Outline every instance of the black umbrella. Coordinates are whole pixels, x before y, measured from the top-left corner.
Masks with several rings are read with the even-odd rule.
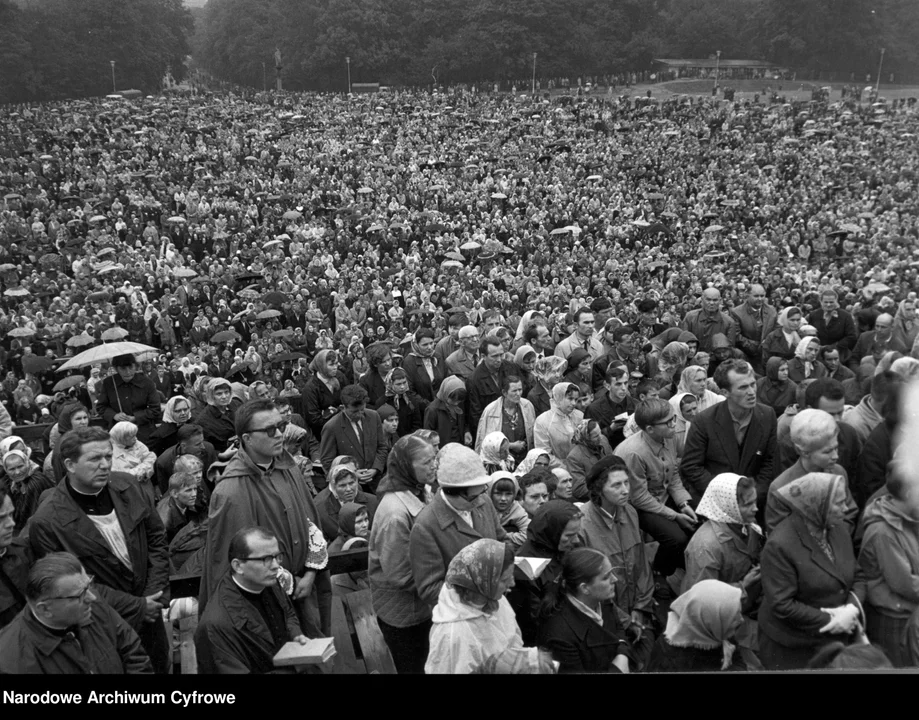
[[[233,281],[239,284],[246,285],[250,284],[255,281],[259,281],[263,280],[263,276],[261,274],[251,273],[248,273],[237,276]]]
[[[290,302],[290,298],[286,295],[278,291],[272,291],[262,296],[261,300],[268,305],[280,306],[284,303]]]
[[[275,356],[271,362],[274,363],[294,361],[308,357],[305,354],[297,352],[293,352],[291,353],[287,353]]]

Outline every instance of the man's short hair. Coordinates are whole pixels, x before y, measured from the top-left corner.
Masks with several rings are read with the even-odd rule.
[[[491,318],[496,318],[500,319],[500,313],[496,310],[491,309],[485,311],[482,315],[483,324],[488,320],[493,319]]]
[[[734,358],[731,358],[719,364],[714,373],[713,378],[717,386],[723,390],[730,391],[731,387],[731,382],[728,374],[732,371],[741,375],[747,375],[753,372],[752,368],[747,361]]]
[[[615,363],[611,363],[607,368],[605,375],[606,382],[612,383],[620,379],[624,376],[628,375],[628,371],[627,366]]]
[[[573,321],[579,325],[581,316],[587,314],[594,315],[593,311],[590,307],[586,306],[581,306],[574,314]]]
[[[448,318],[447,323],[449,327],[453,327],[457,328],[461,327],[467,323],[468,321],[464,313],[452,313]]]
[[[350,407],[356,404],[362,403],[366,404],[369,398],[369,394],[365,388],[358,384],[351,384],[342,388],[340,397],[342,405],[346,407]]]
[[[668,402],[659,398],[649,398],[639,404],[634,415],[635,421],[639,428],[645,430],[654,425],[665,421],[672,412],[672,409]]]
[[[286,407],[291,407],[291,403],[289,397],[280,395],[275,399],[275,403],[279,410],[280,409]]]
[[[179,427],[176,432],[177,444],[183,442],[192,438],[199,434],[203,435],[204,432],[202,427],[194,423],[188,423]]]
[[[112,366],[116,368],[121,367],[130,367],[136,363],[135,355],[129,353],[115,356],[112,361]]]
[[[825,398],[831,401],[841,400],[845,398],[845,389],[841,382],[832,378],[823,377],[816,379],[807,385],[804,396],[804,406],[807,408],[818,408],[821,398]]]
[[[249,555],[250,550],[249,541],[250,537],[257,537],[262,540],[269,541],[278,538],[270,529],[259,526],[249,526],[238,531],[234,534],[230,542],[228,550],[228,560],[231,562],[235,559],[245,560]]]
[[[828,297],[832,296],[836,300],[838,301],[838,294],[836,290],[830,288],[826,288],[820,292],[820,298]]]
[[[612,336],[614,341],[620,342],[624,336],[631,335],[635,332],[633,327],[629,325],[623,325],[618,327],[612,331]]]
[[[237,437],[241,438],[243,434],[249,432],[252,419],[256,413],[269,412],[277,409],[277,406],[273,400],[269,399],[254,399],[244,403],[237,409],[234,420],[234,429]]]
[[[639,312],[642,313],[656,312],[658,309],[658,302],[650,298],[646,298],[636,302],[636,306]]]
[[[82,449],[84,445],[94,442],[98,442],[105,441],[111,443],[111,436],[103,429],[96,426],[86,426],[68,431],[61,440],[59,448],[60,456],[62,460],[70,460],[77,461],[82,454]]]
[[[546,485],[548,490],[549,485],[553,483],[557,485],[557,480],[548,468],[544,467],[535,467],[519,478],[518,482],[520,489],[520,497],[523,498],[526,494],[526,490],[531,486],[542,483]]]
[[[530,324],[523,332],[523,339],[525,344],[531,344],[533,340],[539,339],[540,333],[540,328],[548,326],[542,321],[538,321]]]
[[[32,602],[37,602],[48,597],[53,593],[57,581],[61,578],[74,575],[81,575],[84,571],[82,565],[74,554],[67,552],[57,552],[46,555],[34,563],[29,573],[25,591],[26,598]]]
[[[185,488],[193,486],[196,487],[200,479],[200,475],[196,475],[188,472],[174,472],[170,477],[168,483],[168,490],[171,492],[176,492]]]
[[[498,338],[489,333],[486,337],[481,340],[479,350],[483,357],[487,355],[489,347],[496,346],[503,350],[503,344]]]

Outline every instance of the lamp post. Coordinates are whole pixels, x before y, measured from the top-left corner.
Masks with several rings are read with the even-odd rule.
[[[351,95],[351,85],[350,62],[350,56],[346,56],[347,71],[348,89],[348,94]]]
[[[110,60],[111,69],[112,71],[113,93],[117,92],[116,88],[115,75],[115,67],[116,61],[112,60]]]
[[[885,48],[881,48],[880,58],[877,79],[876,77],[875,96],[877,98],[879,91],[879,86],[881,77],[881,73],[883,65],[883,61],[885,52]]]
[[[716,72],[714,82],[714,89],[717,90],[720,71],[720,57],[721,51],[717,49],[716,54]]]
[[[532,83],[531,86],[531,94],[535,96],[535,86],[536,66],[537,54],[535,51],[533,54]]]

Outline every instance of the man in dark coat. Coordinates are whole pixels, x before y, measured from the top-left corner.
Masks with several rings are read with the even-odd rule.
[[[715,288],[707,288],[702,295],[701,308],[689,311],[684,318],[680,328],[694,334],[698,340],[698,351],[712,352],[712,345],[713,337],[717,334],[724,334],[731,347],[735,345],[738,333],[738,323],[726,313],[721,310],[722,302],[720,291]]]
[[[719,365],[714,378],[717,385],[725,392],[727,400],[707,409],[694,418],[686,440],[680,470],[684,485],[698,502],[712,478],[721,473],[730,472],[753,478],[756,484],[760,517],[763,512],[769,485],[775,476],[777,436],[777,423],[774,411],[768,406],[756,402],[756,379],[751,366],[743,360],[730,359]]]
[[[279,584],[280,552],[277,536],[267,528],[249,527],[236,532],[229,544],[229,569],[220,581],[201,618],[195,634],[195,640],[199,673],[206,674],[268,673],[273,671],[273,657],[289,641],[306,642],[291,601]]]
[[[777,312],[771,305],[765,304],[766,292],[764,287],[758,284],[754,284],[749,287],[746,301],[731,310],[731,315],[738,325],[737,346],[744,354],[758,375],[764,375],[765,371],[762,359],[762,343],[766,336],[775,329],[777,320]]]
[[[367,391],[361,385],[348,385],[341,390],[341,400],[343,409],[331,418],[322,428],[320,447],[320,456],[323,469],[327,475],[335,456],[348,455],[356,460],[358,468],[357,473],[360,483],[366,487],[374,487],[380,480],[385,469],[388,451],[381,421],[377,412],[366,408],[368,397]]]
[[[624,438],[623,430],[625,426],[626,419],[615,419],[624,413],[632,414],[635,410],[635,403],[628,392],[629,373],[625,365],[611,364],[606,371],[604,378],[604,390],[598,394],[587,408],[584,415],[587,420],[594,420],[600,424],[603,433],[610,443],[610,447],[614,449]]]
[[[502,386],[505,376],[511,372],[504,360],[505,352],[499,339],[486,338],[482,342],[480,348],[481,360],[471,375],[466,381],[468,408],[468,427],[476,429],[485,407],[502,396]]]
[[[9,624],[26,605],[25,591],[29,569],[33,561],[31,551],[26,538],[14,538],[15,521],[14,516],[14,504],[4,483],[0,481],[0,629]]]
[[[161,493],[165,495],[168,490],[169,479],[172,474],[176,461],[180,456],[188,454],[195,456],[203,463],[202,481],[206,482],[208,470],[216,460],[217,456],[214,446],[210,443],[204,440],[203,432],[200,427],[192,423],[187,423],[179,428],[176,435],[177,444],[169,448],[158,457],[154,466],[156,484],[159,488]]]
[[[105,378],[99,386],[98,408],[104,419],[108,428],[121,421],[133,422],[138,428],[138,440],[144,443],[162,417],[162,410],[154,383],[147,377],[139,373],[135,357],[131,353],[115,357],[112,363],[118,374]]]
[[[51,490],[32,518],[28,534],[35,557],[62,551],[73,553],[94,577],[99,595],[137,631],[158,672],[167,672],[169,651],[161,613],[169,588],[169,557],[163,524],[134,479],[126,474],[111,472],[113,450],[109,435],[99,427],[86,427],[73,430],[64,435],[59,447],[67,473],[66,478]]]
[[[821,292],[821,308],[811,313],[807,319],[809,324],[813,325],[817,331],[817,336],[821,346],[835,347],[839,352],[842,364],[848,364],[849,358],[858,338],[855,322],[851,314],[840,308],[837,293],[829,288]]]
[[[107,675],[152,673],[151,661],[144,649],[136,632],[106,603],[97,596],[95,587],[79,561],[71,553],[53,553],[36,562],[29,574],[26,590],[28,605],[0,634],[0,674],[44,674],[48,675],[79,674]]]

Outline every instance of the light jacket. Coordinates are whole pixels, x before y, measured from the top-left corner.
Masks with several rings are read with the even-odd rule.
[[[503,419],[503,396],[485,406],[478,424],[475,446],[475,452],[480,453],[483,440],[489,433],[502,431]],[[536,419],[536,413],[532,403],[524,398],[520,398],[519,402],[525,427],[528,450],[534,448],[534,427]]]
[[[865,532],[859,557],[859,564],[866,577],[867,587],[867,602],[881,613],[901,617],[909,616],[919,605],[919,520],[910,517],[894,506],[891,497],[886,495],[878,498],[866,507],[864,515]]]

